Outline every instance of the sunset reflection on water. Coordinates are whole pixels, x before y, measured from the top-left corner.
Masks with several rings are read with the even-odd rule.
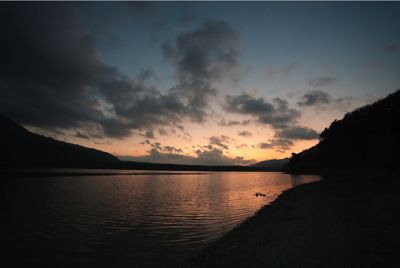
[[[72,265],[76,263],[92,264],[97,263],[121,266],[138,263],[147,264],[170,264],[196,251],[206,244],[217,239],[247,218],[254,214],[258,209],[272,201],[283,191],[296,185],[317,180],[319,176],[294,176],[282,173],[266,172],[221,172],[190,174],[184,173],[164,174],[54,177],[14,180],[7,180],[6,204],[13,203],[13,211],[6,211],[5,236],[11,250],[23,252],[27,263],[39,264],[44,260],[48,263],[58,263],[61,259]],[[265,193],[265,197],[254,197],[255,192]]]

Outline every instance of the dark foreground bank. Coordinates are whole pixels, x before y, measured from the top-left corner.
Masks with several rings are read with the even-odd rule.
[[[319,182],[303,185],[287,191],[271,204],[261,209],[258,213],[230,232],[220,240],[208,246],[198,255],[188,261],[185,266],[194,267],[306,267],[326,266],[331,267],[366,266],[370,267],[395,266],[400,265],[398,250],[400,246],[400,180],[398,175],[376,175],[372,176],[336,175]]]

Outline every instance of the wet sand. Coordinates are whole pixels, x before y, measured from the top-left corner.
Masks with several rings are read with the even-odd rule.
[[[346,267],[387,267],[400,266],[400,261],[398,253],[400,248],[400,175],[356,175],[342,175],[326,176],[322,181],[299,186],[286,191],[276,200],[271,204],[263,208],[250,218],[216,242],[207,246],[197,255],[189,260],[184,266],[191,267]]]

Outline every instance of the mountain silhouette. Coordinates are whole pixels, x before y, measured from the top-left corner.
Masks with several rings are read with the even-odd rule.
[[[282,159],[274,159],[262,161],[257,163],[253,165],[255,167],[267,169],[273,171],[271,170],[281,171],[285,168],[289,161],[289,158],[284,158]]]
[[[49,138],[29,131],[17,123],[6,117],[0,115],[0,167],[40,167],[47,168],[51,167],[64,168],[90,168],[113,169],[148,170],[164,170],[187,171],[263,171],[267,169],[251,166],[215,166],[193,165],[168,164],[122,161],[111,154],[98,150]]]
[[[343,170],[379,170],[394,171],[400,168],[399,162],[400,142],[400,90],[399,90],[374,103],[357,109],[352,112],[346,114],[343,119],[333,121],[320,135],[320,142],[316,145],[298,154],[293,154],[289,163],[289,170],[296,172],[313,171],[338,169]]]
[[[108,153],[78,145],[60,141],[31,132],[10,119],[0,115],[0,145],[1,149],[0,156],[0,166],[23,166],[46,167],[99,167],[106,164],[107,165],[120,162],[118,158]]]

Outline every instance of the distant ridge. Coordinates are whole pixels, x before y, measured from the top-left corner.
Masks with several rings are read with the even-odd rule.
[[[288,163],[289,163],[289,158],[284,158],[282,159],[273,159],[259,162],[253,165],[254,167],[263,168],[270,170],[283,171]]]
[[[0,166],[23,166],[46,167],[98,167],[105,164],[117,163],[121,161],[111,154],[94,149],[78,145],[60,141],[31,132],[15,122],[8,118],[0,115]]]
[[[343,119],[333,121],[330,126],[323,131],[320,135],[320,142],[316,145],[298,154],[294,154],[290,160],[289,165],[290,172],[303,172],[338,169],[339,170],[379,170],[392,171],[400,169],[400,90],[399,90],[374,103],[357,109],[352,112],[346,114]]]
[[[110,169],[149,170],[197,171],[266,171],[266,169],[252,166],[215,166],[193,165],[168,164],[122,161],[111,154],[98,150],[57,140],[37,134],[31,132],[9,118],[0,115],[0,167],[7,167],[16,168],[23,167],[46,168],[50,167],[65,168],[87,168]],[[21,176],[28,176],[33,175],[23,172]],[[11,169],[11,173],[20,172],[19,170]]]

